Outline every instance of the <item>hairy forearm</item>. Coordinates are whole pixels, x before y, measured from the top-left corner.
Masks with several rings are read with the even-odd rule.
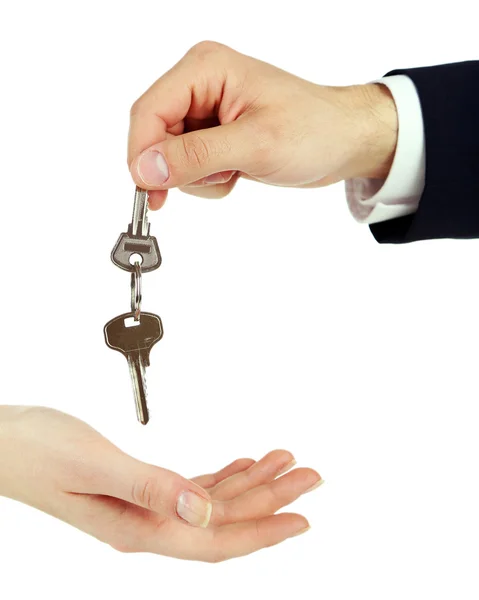
[[[371,161],[368,163],[370,166],[362,176],[381,179],[386,178],[391,168],[396,148],[398,132],[398,116],[394,100],[388,87],[381,84],[368,84],[362,86],[364,93],[366,103],[372,115],[372,125],[369,138],[370,142],[369,151]]]
[[[388,88],[381,84],[367,84],[338,87],[317,86],[320,101],[317,106],[317,114],[324,116],[325,109],[323,101],[326,97],[330,104],[340,110],[332,122],[332,132],[330,150],[322,159],[326,159],[336,151],[338,157],[337,164],[339,169],[330,171],[329,175],[322,178],[319,185],[323,187],[340,181],[361,178],[387,179],[395,154],[398,134],[398,116],[394,100]],[[324,139],[324,126],[317,128],[316,147],[320,147]]]
[[[343,150],[345,154],[350,150],[349,145],[353,146],[352,159],[347,162],[344,170],[337,174],[335,181],[357,178],[366,178],[385,179],[389,172],[395,155],[398,133],[398,117],[395,103],[390,91],[384,84],[372,84],[354,85],[341,88],[334,88],[337,92],[337,104],[347,108],[346,113],[352,132],[352,136],[343,140]],[[341,124],[338,122],[338,131]]]

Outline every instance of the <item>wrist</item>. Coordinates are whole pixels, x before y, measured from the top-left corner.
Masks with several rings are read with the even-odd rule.
[[[356,96],[357,107],[356,118],[359,130],[359,144],[354,177],[359,177],[379,179],[386,179],[391,168],[396,149],[398,134],[398,117],[395,103],[389,88],[382,84],[372,83],[358,86],[352,86],[353,92]]]

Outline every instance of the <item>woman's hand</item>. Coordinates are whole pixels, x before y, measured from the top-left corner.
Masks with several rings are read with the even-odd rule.
[[[244,555],[275,544],[307,530],[308,522],[302,515],[286,513],[275,515],[277,511],[323,482],[313,469],[299,468],[277,478],[295,465],[293,456],[285,450],[275,450],[256,462],[250,459],[239,459],[215,474],[205,475],[188,480],[168,470],[141,462],[125,454],[88,425],[72,416],[47,408],[2,406],[0,410],[0,494],[33,506],[66,522],[125,552],[150,552],[185,559],[215,562]]]
[[[397,116],[394,102],[387,87],[377,84],[337,87],[320,86],[294,76],[275,67],[213,42],[203,42],[192,48],[183,59],[157,81],[132,107],[128,151],[128,163],[134,180],[140,187],[150,190],[150,208],[160,208],[164,202],[169,188],[180,187],[183,191],[203,197],[221,197],[230,192],[239,176],[275,185],[302,187],[324,186],[341,180],[356,177],[384,178],[390,169],[397,141]]]

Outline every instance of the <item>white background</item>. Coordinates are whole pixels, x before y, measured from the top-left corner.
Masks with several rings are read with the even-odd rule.
[[[348,212],[342,184],[323,190],[294,191],[241,182],[229,199],[211,202],[172,192],[165,208],[150,217],[164,258],[162,268],[144,278],[144,308],[162,315],[166,335],[153,352],[148,376],[151,423],[144,429],[136,422],[126,361],[104,345],[102,327],[108,319],[129,309],[129,276],[110,263],[110,249],[130,218],[133,188],[125,162],[129,107],[142,92],[199,40],[214,39],[319,83],[344,85],[375,80],[391,69],[477,59],[477,24],[470,1],[456,1],[453,6],[432,2],[219,2],[105,1],[45,2],[2,2],[0,16],[0,133],[2,376],[1,404],[46,404],[82,418],[132,455],[190,476],[219,468],[240,455],[257,458],[275,447],[291,449],[300,465],[316,467],[327,483],[292,506],[310,519],[312,531],[271,549],[223,564],[190,563],[151,555],[124,555],[52,518],[12,501],[0,500],[0,597],[7,599],[256,598],[476,599],[479,527],[477,368],[478,242],[446,240],[395,246],[377,245],[367,227],[357,224]]]

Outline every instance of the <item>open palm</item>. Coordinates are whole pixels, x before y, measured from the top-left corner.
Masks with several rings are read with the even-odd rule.
[[[291,453],[284,450],[272,451],[260,460],[238,459],[215,474],[204,475],[188,480],[169,470],[141,462],[124,453],[84,422],[58,411],[35,407],[0,407],[0,417],[6,425],[9,461],[8,468],[0,472],[0,494],[22,501],[61,519],[124,552],[150,552],[184,559],[216,562],[244,555],[278,543],[308,529],[308,522],[302,515],[291,513],[274,514],[279,510],[323,482],[317,472],[308,468],[290,469],[296,464]]]

